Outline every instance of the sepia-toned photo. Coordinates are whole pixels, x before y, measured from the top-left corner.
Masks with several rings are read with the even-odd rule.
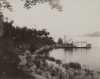
[[[100,0],[0,0],[0,79],[100,79]]]

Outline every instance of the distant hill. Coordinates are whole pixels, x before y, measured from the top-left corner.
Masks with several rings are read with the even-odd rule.
[[[95,33],[87,34],[84,36],[93,37],[100,37],[100,32],[93,32]]]

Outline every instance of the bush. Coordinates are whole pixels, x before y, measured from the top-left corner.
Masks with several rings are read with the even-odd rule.
[[[71,68],[76,69],[81,69],[81,65],[78,63],[71,63],[73,62],[69,63],[69,65],[67,65]]]

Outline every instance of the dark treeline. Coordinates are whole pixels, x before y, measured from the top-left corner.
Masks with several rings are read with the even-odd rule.
[[[18,47],[24,44],[28,44],[26,45],[30,47],[28,48],[32,51],[36,50],[36,49],[41,47],[42,46],[46,45],[50,45],[54,44],[54,42],[53,38],[49,36],[51,34],[44,29],[40,30],[27,28],[28,27],[21,27],[23,28],[16,26],[18,27],[14,27],[12,24],[12,22],[8,23],[9,22],[4,22],[4,35],[3,36],[4,38],[13,40],[17,47]]]
[[[50,37],[50,33],[45,30],[46,29],[41,30],[33,29],[25,27],[21,27],[23,28],[16,26],[18,27],[13,26],[13,22],[3,22],[3,35],[4,36],[0,37],[0,75],[4,75],[2,74],[5,73],[8,75],[11,74],[9,75],[16,74],[14,75],[21,73],[19,72],[22,72],[17,69],[18,65],[18,64],[20,61],[17,54],[19,53],[20,55],[22,51],[29,50],[31,52],[33,52],[39,48],[46,45],[51,45],[55,43],[52,37]]]

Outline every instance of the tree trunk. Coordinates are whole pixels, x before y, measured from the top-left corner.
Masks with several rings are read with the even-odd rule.
[[[3,15],[1,11],[0,13],[0,37],[4,36],[3,35]]]

